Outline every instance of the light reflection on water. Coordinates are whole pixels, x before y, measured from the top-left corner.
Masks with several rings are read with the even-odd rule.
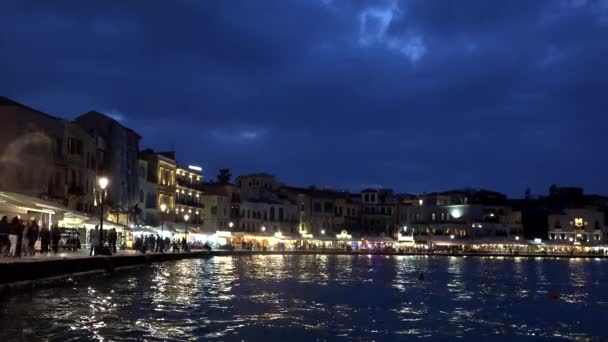
[[[458,337],[471,339],[488,338],[501,340],[524,339],[601,339],[608,333],[604,328],[608,305],[608,293],[603,286],[608,283],[607,260],[582,260],[435,257],[413,256],[258,256],[260,255],[176,261],[154,265],[58,287],[39,290],[0,301],[0,341],[25,340],[176,340],[307,340],[396,340],[418,338],[451,340]],[[550,299],[549,292],[558,293],[559,299]]]

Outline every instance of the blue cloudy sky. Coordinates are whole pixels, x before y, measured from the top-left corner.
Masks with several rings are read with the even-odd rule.
[[[0,13],[0,94],[60,117],[71,118],[92,109],[108,113],[143,135],[142,147],[176,150],[180,162],[202,164],[207,178],[213,178],[219,168],[229,167],[236,174],[259,171],[271,172],[287,182],[299,185],[316,184],[356,190],[366,186],[390,187],[403,192],[421,192],[466,187],[487,187],[520,197],[528,185],[537,193],[545,193],[551,183],[585,186],[587,191],[608,194],[608,152],[608,0],[498,1],[391,0],[387,1],[340,0],[184,1],[55,1],[6,0]]]

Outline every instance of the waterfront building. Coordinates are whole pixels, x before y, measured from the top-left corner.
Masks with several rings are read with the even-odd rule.
[[[335,235],[345,229],[349,231],[357,230],[359,222],[358,218],[359,206],[357,202],[350,200],[348,192],[339,191],[335,191],[327,189],[318,189],[314,187],[304,188],[284,186],[278,191],[293,203],[297,205],[298,225],[298,232],[301,234],[311,234],[314,236],[319,236],[324,235],[331,236]]]
[[[549,238],[552,242],[579,244],[597,244],[606,243],[608,236],[605,213],[594,209],[584,208],[567,208],[569,209],[556,210],[548,216]]]
[[[175,193],[176,213],[178,212],[183,215],[187,214],[189,217],[189,222],[196,224],[202,224],[202,214],[203,204],[201,196],[203,195],[203,183],[202,168],[198,166],[190,165],[186,167],[176,167],[176,184]]]
[[[270,199],[276,197],[276,193],[281,185],[275,178],[273,175],[265,173],[254,173],[238,176],[235,182],[240,189],[240,195],[242,200],[257,199]]]
[[[240,231],[240,214],[239,210],[240,206],[240,188],[234,184],[230,183],[208,182],[203,184],[202,205],[202,227],[204,231],[215,231],[219,230],[224,231]]]
[[[250,199],[245,201],[241,201],[240,206],[240,211],[239,224],[242,231],[272,234],[278,233],[283,234],[289,233],[294,234],[298,234],[298,210],[296,205],[287,199]]]
[[[132,208],[139,200],[138,171],[138,159],[140,135],[130,128],[124,126],[114,119],[97,111],[90,111],[76,118],[74,122],[94,137],[102,138],[105,143],[105,150],[102,157],[103,175],[109,178],[107,205],[120,215],[121,212],[130,212]]]
[[[467,191],[454,191],[422,195],[412,204],[402,207],[400,212],[402,217],[401,221],[402,227],[408,227],[414,234],[425,235],[447,235],[459,238],[475,238],[497,236],[520,236],[523,232],[521,211],[514,210],[506,204],[506,196],[488,190],[476,191]]]
[[[150,149],[146,149],[140,153],[140,164],[139,175],[145,174],[146,182],[139,190],[139,199],[141,204],[142,195],[143,194],[145,205],[144,215],[146,224],[156,226],[160,224],[160,208],[161,204],[165,204],[167,209],[164,218],[167,221],[179,221],[181,217],[181,211],[177,209],[176,198],[177,189],[176,176],[177,169],[174,152],[156,152]],[[144,171],[141,167],[145,167]]]
[[[94,212],[93,188],[96,183],[97,172],[106,171],[104,155],[106,149],[104,140],[91,134],[75,123],[45,113],[4,97],[0,97],[0,115],[3,120],[0,131],[0,190],[11,191],[30,196],[47,199],[72,209],[89,213]]]
[[[394,194],[392,190],[388,189],[367,189],[360,192],[361,214],[361,226],[363,235],[373,235],[392,236],[397,231],[399,199]]]
[[[139,196],[138,207],[141,211],[141,217],[136,219],[137,223],[142,223],[149,226],[158,226],[160,223],[158,199],[159,193],[159,188],[157,183],[148,177],[148,161],[143,159],[139,159],[139,166],[138,170],[139,178],[138,182],[140,190],[139,191]]]

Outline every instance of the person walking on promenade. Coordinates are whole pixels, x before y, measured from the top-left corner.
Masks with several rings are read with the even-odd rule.
[[[150,252],[155,252],[156,243],[156,239],[154,234],[150,234],[149,242],[149,246]]]
[[[188,247],[187,242],[185,237],[183,237],[181,242],[182,248],[181,246],[182,251],[186,252],[188,251]]]
[[[44,254],[48,254],[49,250],[50,238],[50,230],[49,230],[47,225],[43,224],[40,231],[41,249],[41,254],[46,255]]]
[[[9,255],[12,256],[19,256],[20,246],[21,241],[20,243],[19,225],[19,221],[18,217],[14,217],[11,222],[9,230],[10,230],[9,240],[10,240],[11,245],[9,251]]]
[[[35,255],[35,244],[39,237],[39,227],[37,221],[33,218],[29,225],[28,234],[28,251],[31,256]]]
[[[29,239],[28,241],[29,233],[29,222],[24,223],[21,223],[22,228],[21,233],[21,255],[26,257],[29,253]]]
[[[9,250],[11,245],[9,237],[10,231],[10,226],[8,222],[8,218],[7,216],[3,216],[2,220],[0,220],[0,256],[3,256],[8,255]]]
[[[95,250],[99,243],[99,226],[96,225],[94,230],[91,232],[90,239],[90,251],[89,255],[92,256]]]
[[[117,232],[115,228],[112,228],[112,229],[109,234],[110,234],[110,246],[113,254],[116,254],[117,250],[116,246],[117,240]]]
[[[61,237],[61,231],[58,225],[56,224],[52,226],[51,233],[51,238],[53,251],[56,255],[59,251],[59,244]]]
[[[157,234],[156,237],[156,252],[162,252],[162,244],[163,242],[159,234]]]

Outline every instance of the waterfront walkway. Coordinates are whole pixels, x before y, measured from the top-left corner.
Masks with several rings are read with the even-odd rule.
[[[101,258],[127,256],[140,256],[145,255],[168,254],[181,254],[183,253],[164,252],[166,253],[152,252],[147,252],[144,254],[138,251],[132,250],[119,250],[111,256],[102,255],[98,256],[89,256],[89,250],[83,249],[75,252],[63,252],[55,254],[51,253],[45,255],[39,254],[39,253],[33,256],[11,257],[0,257],[0,264],[7,263],[40,262],[40,261],[59,260],[73,259],[94,258],[96,257]],[[188,253],[197,253],[203,250],[193,250]]]

